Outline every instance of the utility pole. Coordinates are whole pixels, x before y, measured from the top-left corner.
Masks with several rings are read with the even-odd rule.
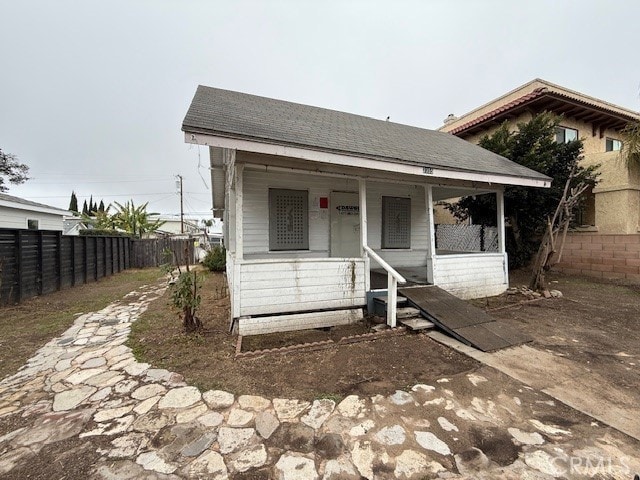
[[[184,222],[183,201],[183,179],[182,175],[176,175],[176,176],[179,180],[180,181],[176,182],[178,187],[179,187],[180,201],[180,214],[181,230],[181,234],[185,233],[184,232]]]

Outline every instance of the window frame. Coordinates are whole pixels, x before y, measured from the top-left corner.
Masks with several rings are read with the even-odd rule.
[[[384,250],[411,250],[411,216],[412,212],[411,203],[411,197],[396,196],[388,195],[383,195],[381,199],[381,248]],[[390,241],[390,232],[387,230],[389,226],[387,210],[391,201],[401,201],[408,209],[406,217],[407,221],[406,243],[402,243]]]
[[[579,139],[579,130],[574,128],[558,125],[555,130],[555,139],[556,143],[559,143],[566,144]],[[571,131],[575,132],[575,138],[576,139],[567,141],[566,138],[566,133],[567,131]],[[562,142],[558,142],[558,138],[559,130],[563,130],[563,133],[564,139]]]
[[[268,247],[270,252],[303,251],[309,251],[309,191],[296,189],[284,188],[268,188],[268,209],[269,213],[268,220]],[[303,217],[302,224],[302,240],[297,246],[292,244],[285,244],[278,242],[277,235],[278,219],[275,204],[279,195],[291,194],[293,193],[302,199],[302,212]]]
[[[605,137],[605,152],[617,152],[622,150],[623,144],[622,140],[617,139],[610,137]],[[618,149],[613,148],[616,142],[620,145]],[[609,143],[610,141],[613,149],[608,149]]]
[[[39,219],[26,218],[27,229],[30,230],[39,230]],[[35,227],[34,229],[31,225],[33,221],[35,223]]]

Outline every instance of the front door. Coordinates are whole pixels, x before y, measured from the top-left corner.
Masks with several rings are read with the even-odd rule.
[[[331,257],[336,257],[349,258],[361,256],[360,241],[359,193],[350,192],[332,192],[330,199],[330,253]]]

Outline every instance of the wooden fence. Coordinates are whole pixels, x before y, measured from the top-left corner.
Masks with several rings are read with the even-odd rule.
[[[177,259],[184,262],[193,255],[192,241],[188,240],[155,239],[149,240],[134,240],[127,237],[85,236],[65,236],[56,231],[0,229],[0,304],[17,303],[25,299],[97,280],[129,268],[158,267],[162,262],[162,250],[168,248],[183,256]],[[185,258],[185,248],[189,248]]]
[[[131,266],[136,268],[155,267],[167,262],[164,252],[170,252],[169,261],[179,265],[184,265],[193,263],[193,250],[194,252],[193,240],[183,239],[158,238],[156,239],[136,239],[131,241]]]

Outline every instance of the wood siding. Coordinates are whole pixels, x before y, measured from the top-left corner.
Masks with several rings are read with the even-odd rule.
[[[328,209],[320,209],[318,205],[319,197],[329,197],[331,191],[358,191],[358,184],[356,180],[313,175],[305,175],[290,173],[259,171],[245,168],[244,175],[244,216],[243,220],[244,236],[244,252],[248,255],[269,252],[269,188],[277,188],[299,190],[305,190],[309,192],[309,251],[303,251],[287,254],[287,257],[304,256],[312,253],[314,257],[329,257],[329,245],[330,223]]]
[[[500,254],[485,254],[438,255],[434,260],[434,284],[461,298],[466,299],[497,295],[505,291],[508,287],[508,275],[506,271],[506,255]]]
[[[63,231],[63,216],[52,214],[12,208],[4,206],[0,206],[0,228],[17,229],[27,229],[27,219],[39,220],[38,230],[44,230]]]
[[[368,243],[371,248],[393,267],[406,267],[423,266],[427,264],[428,248],[429,240],[427,210],[425,200],[425,189],[423,185],[416,185],[374,182],[367,182],[367,197]],[[411,199],[411,245],[409,249],[382,249],[382,196],[404,197]],[[371,260],[371,268],[380,268],[376,261]]]
[[[330,233],[330,217],[328,209],[319,209],[318,204],[319,197],[329,197],[332,191],[358,192],[358,182],[354,179],[276,172],[268,172],[244,169],[244,252],[247,258],[264,258],[264,254],[269,254],[270,258],[312,257],[317,258],[329,257]],[[424,186],[376,182],[367,182],[367,195],[368,239],[369,245],[384,259],[393,266],[409,266],[426,265],[429,239]],[[305,251],[281,253],[269,252],[269,215],[268,196],[269,188],[282,188],[309,191],[309,250]],[[411,249],[382,249],[382,196],[397,196],[411,199]],[[372,268],[378,268],[377,264],[372,263]]]
[[[240,273],[240,280],[234,278],[234,284],[239,290],[234,297],[239,305],[233,305],[239,316],[244,316],[341,308],[358,307],[365,305],[365,292],[364,261],[360,259],[290,259],[286,261],[260,260],[242,262],[235,271]]]
[[[354,309],[296,314],[281,315],[265,317],[241,318],[239,322],[239,335],[243,336],[305,329],[329,327],[331,326],[352,324],[362,320],[363,316],[362,308]]]

